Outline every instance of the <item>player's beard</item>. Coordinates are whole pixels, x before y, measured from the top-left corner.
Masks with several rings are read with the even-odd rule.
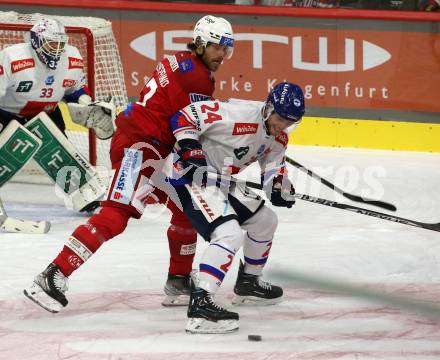
[[[214,72],[218,70],[223,61],[222,57],[217,59],[213,59],[209,64],[209,69]]]

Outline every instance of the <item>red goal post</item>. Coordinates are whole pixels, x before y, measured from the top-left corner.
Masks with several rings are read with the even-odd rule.
[[[87,77],[87,84],[92,94],[96,100],[105,100],[112,96],[117,106],[121,108],[125,107],[128,101],[121,60],[115,38],[112,29],[111,22],[101,18],[87,17],[59,16],[46,15],[60,21],[65,27],[69,37],[69,44],[78,48],[85,62],[85,67],[84,71]],[[99,165],[110,167],[108,151],[109,147],[109,140],[103,141],[96,138],[93,132],[69,122],[65,125],[68,138],[81,153],[88,158],[93,165]],[[22,14],[15,12],[0,12],[0,50],[8,46],[29,41],[29,31],[33,24],[40,18],[46,16],[38,13],[32,14]],[[28,175],[40,175],[38,168],[34,165],[24,170],[15,177],[20,181],[27,181]],[[32,178],[31,183],[36,179]]]

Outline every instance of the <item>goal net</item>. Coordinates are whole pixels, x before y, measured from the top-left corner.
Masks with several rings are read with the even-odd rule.
[[[69,38],[69,43],[78,48],[85,62],[85,67],[84,71],[87,77],[87,84],[96,100],[107,100],[111,95],[114,99],[115,103],[119,108],[124,108],[128,102],[121,60],[111,26],[111,22],[100,18],[46,15],[60,21],[66,28]],[[94,164],[110,168],[109,152],[110,140],[103,141],[96,138],[91,131],[75,124],[68,120],[66,126],[68,138],[79,151]],[[0,50],[11,45],[29,41],[29,30],[39,18],[47,16],[39,13],[29,14],[22,14],[15,12],[0,12]],[[13,178],[13,181],[22,182],[49,182],[36,164],[33,162]]]

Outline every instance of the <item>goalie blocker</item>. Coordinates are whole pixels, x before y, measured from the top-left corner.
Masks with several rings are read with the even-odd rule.
[[[41,140],[39,139],[15,120],[12,120],[0,135],[0,188],[6,183],[29,162],[41,146]],[[45,221],[35,221],[15,219],[7,216],[0,198],[0,228],[5,231],[10,232],[37,233],[45,233],[49,231],[50,227],[50,223]]]
[[[96,170],[74,147],[50,119],[46,113],[41,112],[24,126],[41,140],[42,144],[34,156],[34,159],[44,172],[53,180],[65,199],[68,200],[67,207],[80,211],[87,210],[89,204],[93,203],[102,199],[107,192],[108,178],[104,178],[99,175]]]

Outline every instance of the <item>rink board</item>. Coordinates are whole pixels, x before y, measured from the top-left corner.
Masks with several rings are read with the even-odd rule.
[[[345,119],[314,117],[305,117],[299,127],[291,134],[289,143],[299,145],[363,148],[370,149],[401,150],[407,151],[440,152],[440,125],[432,123],[416,123],[392,121]]]

